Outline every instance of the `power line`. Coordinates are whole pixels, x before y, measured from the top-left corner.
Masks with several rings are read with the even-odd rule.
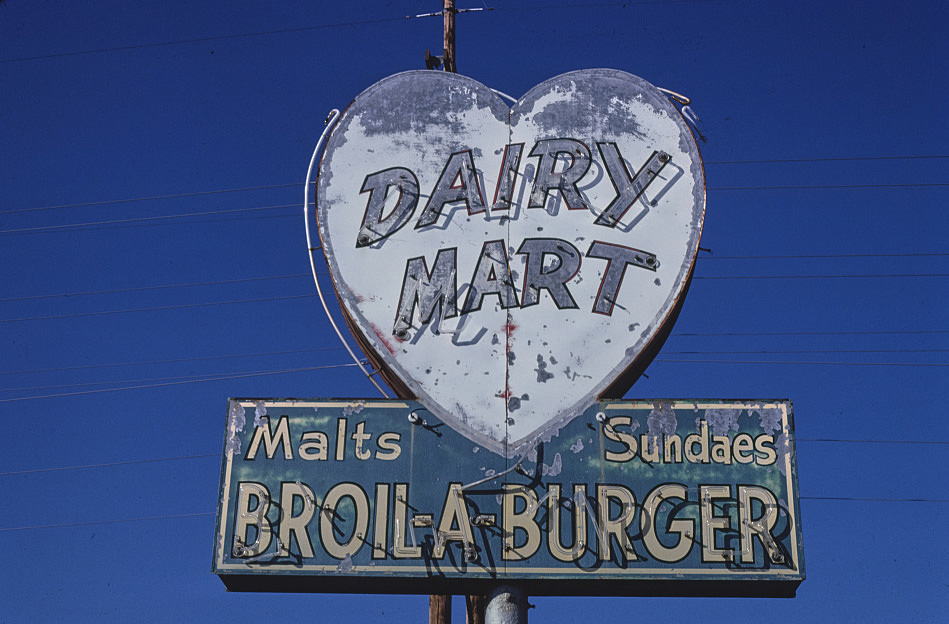
[[[186,456],[123,461],[93,464],[23,470],[6,472],[0,472],[0,477],[42,473],[111,467],[164,462],[198,459],[214,457],[221,458],[221,453],[213,453],[209,454],[191,455]]]
[[[251,299],[207,302],[162,306],[127,309],[53,315],[30,317],[0,319],[0,323],[6,323],[47,320],[109,315],[141,312],[162,311],[212,306],[277,301],[315,297],[315,294],[301,294]]]
[[[949,156],[939,155],[909,155],[905,156],[876,156],[854,157],[825,157],[803,158],[763,159],[745,160],[711,161],[702,161],[706,164],[756,164],[781,163],[835,162],[860,161],[899,160],[947,159]]]
[[[259,372],[260,373],[226,375],[201,379],[185,380],[115,388],[100,389],[22,397],[6,398],[0,399],[0,403],[4,403],[39,399],[86,395],[91,394],[172,386],[178,385],[209,382],[262,376],[331,369],[353,367],[358,365],[354,363],[340,364],[289,369]]]
[[[16,476],[30,474],[88,469],[106,468],[151,463],[171,462],[209,458],[221,458],[221,452],[215,453],[199,454],[175,457],[144,459],[57,467],[33,469],[5,472],[0,472],[0,476]],[[795,442],[861,443],[884,444],[926,444],[949,445],[949,441],[886,440],[845,439],[817,438],[796,438]]]
[[[6,230],[0,230],[0,235],[6,235],[41,232],[69,229],[77,229],[95,226],[138,223],[201,216],[229,214],[289,208],[297,208],[299,204],[286,204],[282,205],[263,206],[257,207],[188,213],[110,220],[46,226],[39,226]]]
[[[899,499],[895,498],[872,498],[850,497],[811,496],[800,496],[800,500],[815,500],[838,501],[876,502],[915,502],[944,503],[949,502],[949,499],[904,498]]]
[[[11,527],[0,527],[0,532],[19,531],[58,528],[67,528],[148,521],[177,519],[212,516],[216,516],[216,512],[196,512],[198,513],[179,514],[120,519],[103,520],[68,523]],[[800,496],[801,500],[841,501],[848,502],[883,502],[906,503],[949,503],[949,499],[908,498],[862,497],[807,496],[806,496]]]
[[[653,361],[668,363],[739,364],[745,364],[820,365],[853,366],[877,366],[900,367],[949,367],[949,363],[922,363],[900,362],[844,362],[810,361],[778,360],[771,361],[767,360],[719,360],[697,359],[679,359],[657,358]]]
[[[836,274],[814,275],[770,275],[748,276],[743,275],[725,276],[694,276],[693,279],[698,280],[739,280],[762,279],[827,279],[850,278],[905,278],[938,277],[949,277],[949,273],[922,273],[918,274]]]
[[[175,363],[190,363],[213,360],[300,354],[343,350],[342,346],[305,349],[204,356],[184,358],[101,364],[35,369],[0,371],[0,375],[17,375],[99,369]],[[730,350],[726,351],[711,350],[693,351],[679,351],[663,350],[664,354],[686,355],[719,354],[735,355],[744,354],[801,354],[842,353],[852,354],[859,353],[945,353],[949,351],[945,349],[825,349],[804,349],[800,350],[763,350],[741,351]],[[128,380],[114,380],[95,383],[108,384],[122,383]],[[17,389],[9,388],[1,391],[12,391]]]
[[[53,368],[25,370],[17,371],[0,371],[0,375],[46,373],[103,368],[124,367],[147,365],[175,363],[190,363],[210,360],[265,356],[299,354],[344,349],[339,345],[338,347],[330,347],[253,353],[204,356],[185,358],[157,360],[104,364],[99,364]]]
[[[269,281],[285,279],[310,278],[310,274],[293,274],[289,275],[255,277],[199,282],[132,287],[116,289],[62,293],[16,297],[2,298],[0,302],[7,302],[33,300],[52,298],[124,293],[140,291],[218,285],[262,281]]]
[[[841,258],[886,258],[931,257],[948,257],[949,253],[854,253],[852,254],[794,254],[748,255],[719,256],[711,255],[698,256],[700,261],[711,260],[735,260],[758,259],[818,259]]]
[[[299,183],[292,183],[225,189],[202,191],[131,198],[108,200],[80,203],[66,204],[0,211],[0,214],[8,214],[78,207],[89,207],[132,202],[180,198],[249,191],[300,186]]]
[[[677,351],[663,350],[662,354],[689,355],[714,354],[736,355],[757,354],[850,354],[903,353],[949,353],[949,349],[838,349],[803,349],[801,350],[759,350],[737,351],[733,350],[725,351],[710,350],[694,351]]]
[[[7,214],[29,212],[78,207],[88,207],[133,202],[167,199],[174,199],[219,194],[293,187],[300,186],[300,182],[289,183],[186,192],[170,194],[164,194],[147,196],[45,206],[0,211],[0,214]],[[933,155],[911,155],[907,156],[838,157],[790,158],[720,161],[704,161],[705,164],[739,164],[809,162],[898,160],[947,159],[949,156]]]
[[[216,515],[214,512],[199,512],[197,513],[181,514],[133,518],[92,521],[70,523],[26,526],[14,527],[6,527],[0,528],[0,532],[40,529],[59,528],[115,524],[156,520],[180,519]]]
[[[297,208],[299,204],[285,204],[279,205],[212,211],[208,211],[123,219],[107,220],[77,223],[30,227],[5,230],[0,230],[0,235],[10,235],[34,233],[43,233],[64,230],[68,230],[110,225],[147,225],[155,221],[204,216],[211,216],[246,212],[292,208]],[[708,187],[708,191],[788,190],[827,189],[895,188],[930,187],[947,187],[949,183],[918,183],[916,184],[882,184],[824,185],[768,186],[728,187]],[[212,219],[216,222],[221,219]]]
[[[935,440],[883,440],[861,439],[818,438],[795,438],[799,442],[815,442],[838,443],[857,443],[880,444],[926,444],[949,445],[949,441]]]
[[[295,273],[288,275],[271,275],[256,277],[248,277],[200,282],[189,282],[178,284],[158,284],[150,286],[131,286],[127,288],[115,288],[103,290],[78,291],[40,295],[26,295],[19,297],[8,297],[0,299],[0,303],[16,301],[31,301],[39,299],[52,299],[60,297],[75,297],[91,295],[107,295],[148,290],[157,290],[177,288],[189,288],[197,286],[209,286],[290,279],[310,278],[310,273]],[[808,279],[868,277],[947,277],[949,274],[939,273],[916,273],[910,274],[875,273],[871,274],[809,275],[730,275],[696,276],[692,279]],[[854,254],[850,256],[732,256],[710,257],[702,259],[728,260],[777,258],[803,258],[852,257],[875,256],[870,254]],[[949,256],[949,254],[874,254],[878,256]]]
[[[25,391],[48,390],[58,388],[72,388],[109,385],[118,385],[132,383],[148,383],[184,380],[203,381],[220,374],[209,374],[200,375],[187,375],[170,377],[115,380],[41,386],[8,388],[0,389],[0,392],[10,392]],[[259,371],[245,371],[238,373],[227,373],[230,375],[251,376],[264,374],[283,373],[287,369],[275,370],[274,369]]]
[[[893,349],[891,350],[790,350],[784,351],[774,350],[730,351],[662,351],[667,355],[695,355],[788,354],[816,354],[831,353],[835,354],[908,353],[949,353],[949,349]],[[54,372],[110,367],[115,367],[174,362],[186,362],[190,363],[201,360],[307,353],[321,351],[340,350],[344,347],[327,347],[327,348],[261,353],[243,355],[215,356],[123,364],[109,364],[89,366],[81,366],[25,371],[0,371],[0,375]],[[11,392],[45,390],[57,388],[69,388],[176,380],[181,379],[190,379],[199,380],[208,375],[190,375],[176,377],[133,379],[109,380],[69,384],[62,384],[43,386],[17,387],[0,388],[0,392]],[[256,372],[268,372],[272,371],[254,371]]]
[[[378,24],[413,19],[417,16],[401,16],[403,17],[380,18],[301,27],[279,29],[227,35],[212,36],[133,45],[40,55],[7,59],[0,59],[0,64],[50,59],[104,53],[136,50],[186,44],[228,40],[281,34],[305,32],[355,26]]]
[[[786,191],[809,190],[836,189],[856,189],[879,188],[914,188],[937,187],[949,186],[949,182],[917,182],[919,183],[896,184],[805,184],[782,186],[711,186],[706,190],[713,191]]]
[[[0,319],[0,323],[5,323],[72,318],[181,309],[200,307],[284,300],[311,297],[312,293],[240,300],[217,301],[161,306],[64,314]],[[307,276],[302,273],[293,275],[223,280],[210,282],[134,287],[123,289],[29,296],[0,299],[0,302],[9,302],[79,295],[110,294],[137,291],[209,285],[214,285],[243,282],[285,279],[296,279]],[[772,275],[750,276],[694,276],[693,280],[742,280],[765,279],[836,279],[859,278],[924,278],[949,277],[949,273],[931,273],[927,274],[848,274],[826,275]]]
[[[837,335],[918,335],[941,334],[949,334],[949,330],[882,330],[880,331],[796,331],[774,332],[673,332],[670,336],[696,337],[741,336],[799,336],[812,335],[816,336]]]
[[[949,183],[899,183],[897,184],[859,184],[817,185],[786,185],[764,186],[726,187],[708,187],[707,191],[764,190],[811,190],[834,189],[863,189],[886,188],[947,187]]]

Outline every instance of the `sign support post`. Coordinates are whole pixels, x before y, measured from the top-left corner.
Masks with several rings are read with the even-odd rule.
[[[443,10],[444,24],[444,57],[443,62],[445,72],[457,73],[455,59],[455,16],[456,12],[454,0],[444,0]]]
[[[454,0],[444,0],[443,9],[444,36],[443,55],[443,67],[446,72],[457,73],[455,57],[455,16],[456,12]],[[430,624],[447,624],[450,620],[450,596],[444,596],[430,595]],[[466,600],[466,618],[467,624],[484,624],[485,616],[485,597],[478,595],[467,595]],[[446,607],[436,615],[435,606],[442,599],[447,599],[448,603]]]
[[[500,586],[492,593],[488,599],[485,612],[484,624],[527,624],[527,612],[529,607],[526,596],[520,589],[510,586]]]

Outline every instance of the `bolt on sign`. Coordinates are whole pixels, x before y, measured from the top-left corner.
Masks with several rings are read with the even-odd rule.
[[[518,584],[534,595],[633,595],[792,596],[804,576],[792,418],[787,401],[599,401],[517,461],[495,454],[442,422],[417,401],[230,400],[213,569],[230,590],[386,593],[479,593],[501,582]]]
[[[668,98],[650,83],[625,72],[601,69],[567,73],[536,86],[510,107],[497,93],[470,78],[446,72],[412,71],[385,78],[359,95],[343,113],[328,140],[318,168],[316,210],[321,240],[342,310],[361,347],[400,397],[417,398],[440,419],[490,450],[513,458],[539,435],[563,425],[601,397],[621,397],[654,356],[677,315],[691,277],[704,216],[705,188],[702,163],[690,130]]]

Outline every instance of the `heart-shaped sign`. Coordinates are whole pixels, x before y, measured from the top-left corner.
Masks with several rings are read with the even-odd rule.
[[[322,244],[344,314],[360,344],[400,396],[418,399],[442,420],[485,447],[508,458],[550,435],[600,397],[620,397],[652,359],[673,324],[690,280],[704,217],[705,193],[703,169],[695,141],[678,111],[656,87],[628,73],[600,69],[567,73],[536,86],[510,107],[490,88],[462,75],[433,71],[406,72],[383,79],[359,95],[343,113],[326,146],[318,169],[316,207]]]

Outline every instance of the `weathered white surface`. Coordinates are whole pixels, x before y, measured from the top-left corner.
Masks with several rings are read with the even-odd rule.
[[[631,366],[661,328],[684,289],[697,249],[704,211],[704,176],[695,143],[677,111],[655,87],[629,74],[610,70],[591,70],[561,75],[534,88],[511,108],[486,87],[464,76],[434,71],[407,72],[384,79],[360,95],[344,113],[328,144],[318,173],[317,208],[321,239],[342,305],[386,365],[441,419],[493,451],[511,456],[581,412],[622,372]],[[437,302],[427,324],[425,291],[414,306],[413,276],[425,278],[441,286],[427,303]],[[520,148],[509,207],[504,201],[502,163]],[[636,202],[616,201],[631,185],[649,184]],[[657,177],[636,174],[645,165],[660,172]],[[614,228],[608,215],[620,216]]]
[[[519,589],[508,586],[503,586],[496,589],[488,598],[484,620],[485,624],[528,624],[528,604],[527,597]]]

